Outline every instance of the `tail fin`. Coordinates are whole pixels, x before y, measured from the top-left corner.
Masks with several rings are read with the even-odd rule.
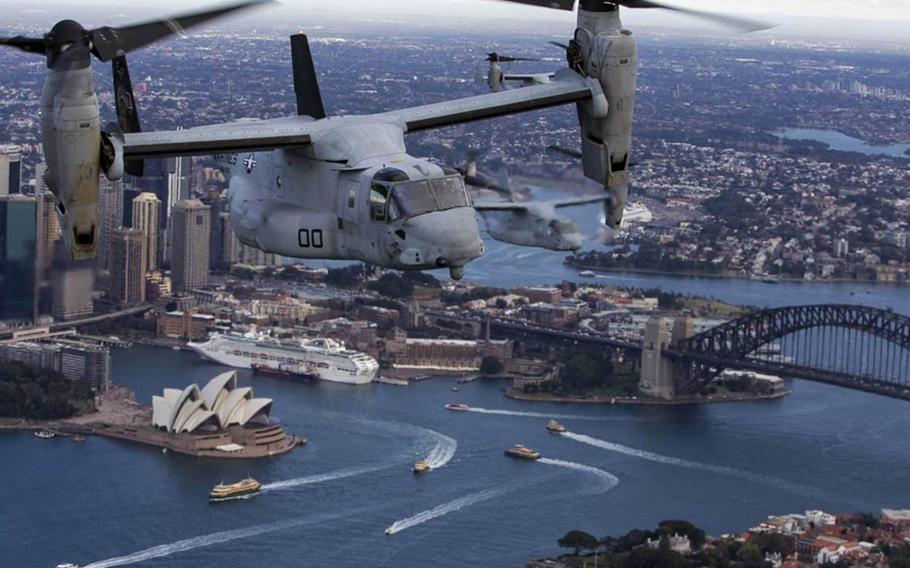
[[[111,60],[112,64],[114,91],[118,125],[123,133],[136,133],[141,132],[141,127],[127,63],[126,56],[121,54]],[[125,163],[125,172],[131,175],[141,177],[144,171],[144,162],[140,160],[130,160]]]
[[[307,35],[300,33],[291,36],[291,47],[294,85],[296,96],[298,115],[307,115],[317,120],[327,117],[319,87],[318,80],[308,42]]]

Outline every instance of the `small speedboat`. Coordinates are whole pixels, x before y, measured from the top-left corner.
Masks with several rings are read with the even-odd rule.
[[[467,405],[460,403],[454,402],[446,405],[445,408],[452,411],[468,411],[469,407]]]
[[[56,437],[56,433],[46,430],[38,430],[34,432],[34,436],[41,439],[52,439]]]
[[[552,419],[547,423],[546,428],[549,432],[556,433],[562,433],[566,431],[566,427],[554,419]]]
[[[424,473],[430,471],[431,467],[426,461],[421,459],[421,460],[416,461],[412,471],[416,474]]]

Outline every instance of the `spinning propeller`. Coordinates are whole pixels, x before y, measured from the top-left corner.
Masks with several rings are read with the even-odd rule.
[[[87,31],[79,22],[71,20],[62,20],[41,38],[18,36],[7,38],[0,38],[0,44],[16,48],[29,53],[46,54],[48,58],[48,67],[53,69],[69,58],[60,58],[62,54],[77,53],[86,56],[90,53],[104,62],[175,34],[181,34],[187,29],[207,22],[213,19],[255,6],[269,3],[273,0],[245,0],[216,8],[169,18],[120,27],[105,26]]]
[[[669,5],[650,0],[579,0],[583,9],[594,11],[601,11],[605,9],[617,9],[621,6],[636,9],[662,9],[706,20],[744,33],[770,29],[773,25],[756,20],[711,12]],[[562,10],[572,11],[577,0],[503,0],[510,2]]]

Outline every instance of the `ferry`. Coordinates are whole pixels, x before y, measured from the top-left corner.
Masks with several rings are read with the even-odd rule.
[[[304,340],[280,340],[261,333],[236,334],[230,333],[215,333],[204,343],[187,343],[189,347],[205,358],[220,364],[236,368],[256,369],[259,373],[267,370],[301,376],[310,376],[326,381],[360,385],[371,383],[378,374],[379,364],[374,358],[364,353],[348,349],[341,343],[328,338],[319,338]]]
[[[566,431],[566,427],[554,419],[550,419],[546,426],[547,430],[552,433],[562,433]]]
[[[41,439],[52,439],[56,437],[56,434],[50,431],[46,430],[38,430],[34,432],[34,436]]]
[[[413,472],[416,474],[424,473],[430,471],[431,467],[425,460],[419,460],[414,464]]]
[[[506,456],[531,460],[536,460],[540,458],[540,453],[521,444],[517,444],[514,446],[503,451]]]
[[[452,411],[468,411],[470,407],[461,403],[453,402],[446,405],[445,408]]]
[[[257,493],[261,488],[261,483],[250,477],[235,483],[229,484],[220,483],[213,488],[209,495],[210,501],[215,502]]]

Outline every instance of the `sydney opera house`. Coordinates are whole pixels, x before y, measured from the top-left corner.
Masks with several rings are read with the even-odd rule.
[[[253,458],[273,456],[290,451],[298,445],[304,443],[303,439],[286,433],[281,425],[270,421],[269,417],[273,401],[267,398],[255,398],[251,387],[239,387],[235,370],[214,377],[201,389],[195,383],[183,389],[164,389],[162,395],[153,397],[151,423],[145,426],[108,424],[96,433],[108,436],[161,447],[181,453],[202,457],[227,458]]]
[[[153,396],[153,427],[172,433],[207,431],[218,431],[231,426],[246,426],[250,424],[268,425],[268,419],[273,400],[265,398],[254,398],[252,387],[238,387],[236,371],[221,374],[214,378],[200,391],[198,385],[193,384],[182,390],[176,389],[164,389],[163,396]]]

